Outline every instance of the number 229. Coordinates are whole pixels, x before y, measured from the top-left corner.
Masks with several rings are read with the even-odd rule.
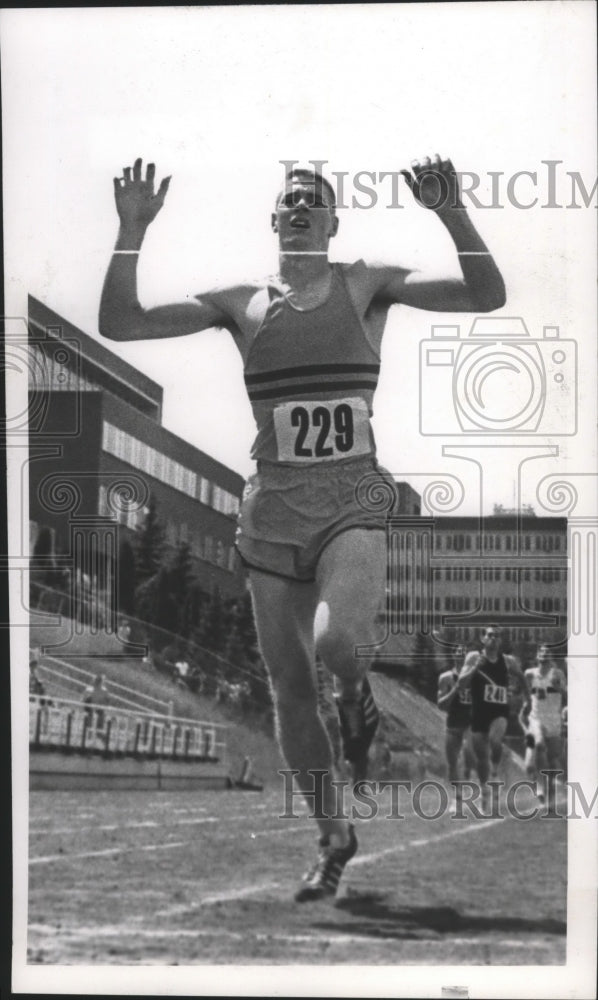
[[[354,441],[353,415],[351,407],[344,402],[334,408],[332,416],[329,409],[323,406],[315,407],[311,413],[305,408],[297,405],[291,412],[291,426],[299,428],[294,446],[294,454],[299,457],[313,457],[322,458],[334,455],[334,447],[326,443],[334,421],[334,445],[339,452],[348,452],[352,449]],[[319,429],[314,449],[305,446],[305,442],[310,429],[310,416],[313,427]]]

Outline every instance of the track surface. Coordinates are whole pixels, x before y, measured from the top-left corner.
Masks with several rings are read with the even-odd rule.
[[[187,793],[32,793],[30,807],[29,962],[46,964],[159,965],[217,963],[252,964],[561,964],[565,961],[566,820],[456,820],[447,815],[438,820],[424,820],[406,808],[404,820],[379,818],[356,825],[361,850],[345,871],[342,896],[334,902],[298,905],[291,900],[297,881],[314,856],[314,824],[305,817],[281,820],[281,789],[271,789],[264,794],[223,792]]]

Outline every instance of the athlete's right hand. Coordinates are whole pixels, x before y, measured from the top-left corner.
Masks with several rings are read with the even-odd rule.
[[[137,158],[132,168],[128,167],[123,168],[123,178],[114,178],[114,188],[116,207],[121,223],[125,227],[145,230],[161,209],[168,189],[171,177],[167,177],[163,179],[156,194],[154,190],[155,166],[152,162],[147,165],[145,181],[142,177],[142,159]]]

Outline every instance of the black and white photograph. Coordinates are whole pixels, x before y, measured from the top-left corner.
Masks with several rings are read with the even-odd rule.
[[[12,989],[15,994],[596,998],[598,758],[598,610],[596,6],[585,0],[469,3],[307,4],[2,9],[0,15],[2,74],[7,509],[12,761],[13,909]]]

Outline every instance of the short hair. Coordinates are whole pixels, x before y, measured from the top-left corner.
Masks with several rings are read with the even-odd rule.
[[[331,182],[326,179],[319,171],[309,167],[296,167],[285,174],[285,189],[278,192],[274,208],[278,208],[281,196],[286,190],[287,186],[295,181],[303,182],[306,178],[309,183],[315,183],[316,190],[324,188],[329,196],[331,203],[330,207],[334,210],[336,209],[336,194]]]
[[[485,626],[482,631],[482,636],[485,636],[487,634],[488,630],[492,629],[497,632],[499,636],[502,635],[502,631],[499,625],[493,624],[492,623]]]

